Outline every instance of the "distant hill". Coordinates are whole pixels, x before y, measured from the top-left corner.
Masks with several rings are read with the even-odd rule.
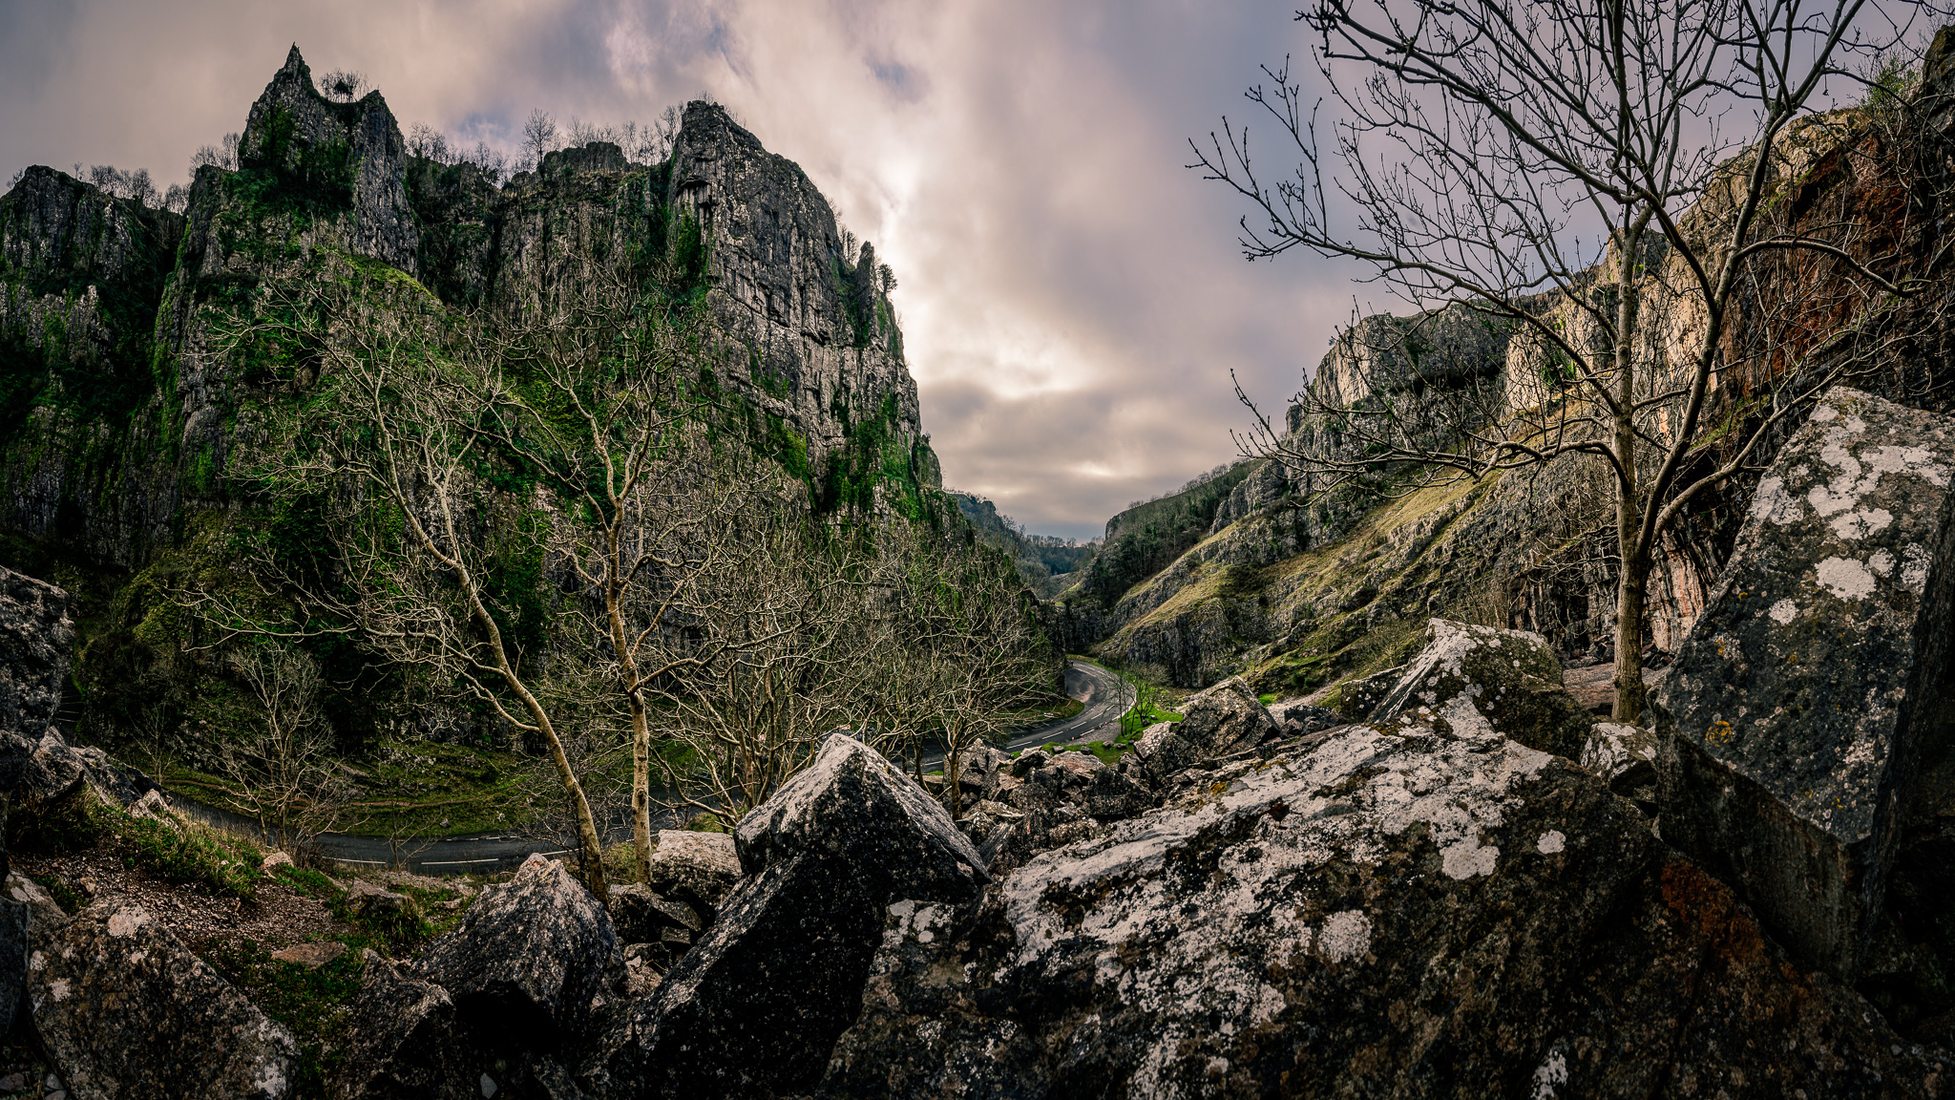
[[[961,512],[976,530],[980,540],[1001,550],[1014,561],[1027,584],[1043,598],[1050,599],[1072,587],[1101,549],[1098,539],[1086,542],[1028,533],[1010,517],[999,512],[991,500],[965,492],[948,490]]]

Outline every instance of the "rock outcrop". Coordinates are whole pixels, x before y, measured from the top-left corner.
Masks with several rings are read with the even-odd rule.
[[[265,169],[350,206],[349,242],[355,251],[414,275],[420,232],[409,205],[405,184],[407,155],[399,126],[377,89],[351,104],[331,101],[321,94],[296,44],[250,111],[240,140],[239,159],[244,167]]]
[[[834,1039],[854,1018],[887,906],[898,899],[953,901],[973,898],[985,880],[982,859],[940,806],[885,759],[845,734],[832,735],[815,760],[741,821],[735,835],[748,878],[734,891],[705,935],[610,1038],[603,1073],[609,1095],[621,1096],[779,1094],[818,1080]]]
[[[445,989],[459,1012],[480,1027],[532,1045],[549,1045],[555,1037],[578,1034],[590,1018],[593,1002],[622,978],[622,959],[610,916],[602,905],[558,862],[532,854],[509,883],[485,888],[457,930],[431,947],[422,970]]]
[[[1736,883],[1777,933],[1813,962],[1850,976],[1879,919],[1900,823],[1926,743],[1943,732],[1955,564],[1954,421],[1842,388],[1829,391],[1759,482],[1748,517],[1710,606],[1678,656],[1659,699],[1667,720],[1661,748],[1661,800],[1664,837]]]
[[[1392,723],[1340,727],[1198,776],[1163,807],[1091,831],[1003,873],[978,903],[891,905],[857,1022],[836,1042],[822,1095],[1426,1095],[1643,1096],[1657,1094],[1931,1094],[1950,1068],[1942,1056],[1897,1039],[1854,993],[1792,966],[1721,883],[1660,847],[1643,816],[1581,768],[1486,729],[1467,737],[1410,715]]]
[[[186,1096],[235,1097],[241,1100],[277,1100],[290,1094],[296,1066],[296,1042],[286,1030],[274,1023],[141,908],[98,905],[58,928],[34,934],[28,968],[28,994],[34,1033],[76,1100],[171,1100]]]
[[[1173,723],[1159,723],[1144,731],[1133,747],[1133,755],[1146,773],[1159,782],[1186,768],[1213,763],[1231,755],[1253,749],[1280,730],[1276,721],[1260,702],[1255,692],[1241,678],[1232,678],[1190,698],[1184,706],[1184,719]]]
[[[1413,713],[1448,724],[1455,736],[1472,737],[1495,729],[1520,743],[1573,760],[1580,760],[1592,728],[1592,719],[1564,689],[1560,661],[1539,634],[1435,619],[1428,624],[1428,643],[1371,713],[1376,719],[1386,720]]]

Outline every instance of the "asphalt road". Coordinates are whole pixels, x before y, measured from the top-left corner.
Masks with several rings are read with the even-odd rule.
[[[376,837],[327,834],[315,840],[320,855],[337,863],[375,867],[392,866],[423,874],[491,873],[515,868],[530,854],[568,855],[561,839],[509,834],[398,842]],[[1067,695],[1085,704],[1078,715],[1018,731],[1000,743],[1009,752],[1049,743],[1074,743],[1110,739],[1118,733],[1120,717],[1134,704],[1133,686],[1100,666],[1074,661],[1067,664],[1064,685]],[[177,798],[176,803],[191,814],[233,828],[253,829],[252,821]],[[663,820],[654,819],[653,828],[677,826],[677,818],[667,813]],[[941,767],[941,755],[923,758],[926,771]],[[619,835],[629,836],[628,826]]]

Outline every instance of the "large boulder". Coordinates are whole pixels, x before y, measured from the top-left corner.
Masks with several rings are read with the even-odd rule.
[[[846,735],[836,734],[809,765],[739,823],[735,835],[742,860],[752,874],[730,896],[706,933],[608,1039],[600,1075],[613,1096],[763,1096],[806,1087],[819,1078],[834,1039],[856,1017],[862,985],[880,938],[886,906],[896,899],[969,900],[986,880],[982,859],[938,803],[880,755]]]
[[[1179,722],[1158,724],[1144,731],[1132,750],[1149,775],[1160,783],[1180,771],[1252,749],[1282,732],[1280,727],[1245,680],[1236,676],[1190,697],[1183,705],[1183,717]]]
[[[811,1084],[820,1074],[834,1040],[855,1017],[870,961],[880,940],[888,894],[884,885],[817,855],[797,855],[774,862],[735,892],[707,934],[676,964],[650,998],[636,1007],[612,1042],[606,1069],[609,1096],[628,1097],[772,1095]]]
[[[290,1094],[297,1047],[291,1035],[274,1023],[140,907],[93,906],[60,927],[36,933],[28,966],[28,992],[33,1031],[75,1100],[168,1100],[188,1096],[233,1097],[242,1100],[271,1100]]]
[[[1899,826],[1924,751],[1938,732],[1949,660],[1951,597],[1951,473],[1955,473],[1955,421],[1838,387],[1819,401],[1808,422],[1788,441],[1761,480],[1724,574],[1671,669],[1657,701],[1664,721],[1659,766],[1663,836],[1734,883],[1780,937],[1807,959],[1842,975],[1854,973],[1879,920]]]
[[[884,876],[889,890],[900,897],[972,896],[986,879],[982,858],[937,802],[881,755],[844,733],[832,734],[812,762],[739,822],[733,837],[745,871],[756,874],[774,861],[804,854],[839,858],[866,874]]]
[[[1529,746],[1570,759],[1579,759],[1594,722],[1586,711],[1563,687],[1560,662],[1543,637],[1532,632],[1489,627],[1435,618],[1429,621],[1427,645],[1405,666],[1394,686],[1377,705],[1372,716],[1381,722],[1418,711],[1446,724],[1456,737],[1484,736],[1495,731]]]
[[[426,975],[450,993],[459,1013],[478,1024],[533,1046],[578,1033],[590,1020],[594,1000],[622,980],[622,957],[612,922],[604,906],[558,862],[532,854],[508,883],[485,888],[456,930],[435,943],[422,964]]]
[[[1410,720],[1387,728],[1343,727],[1269,759],[1242,760],[1210,772],[1162,807],[1043,853],[997,879],[978,905],[892,904],[857,1020],[836,1044],[821,1095],[1156,1096],[1559,1096],[1924,1094],[1949,1067],[1893,1035],[1854,993],[1790,967],[1720,883],[1661,850],[1643,817],[1576,765],[1497,736],[1466,740]]]

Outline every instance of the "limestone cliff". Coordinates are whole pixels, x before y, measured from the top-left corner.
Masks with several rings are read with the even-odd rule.
[[[710,392],[722,424],[803,483],[813,513],[921,517],[939,484],[881,268],[868,244],[849,256],[832,210],[808,176],[710,103],[689,104],[670,156],[660,164],[633,163],[608,142],[550,152],[534,169],[500,182],[473,165],[412,156],[381,93],[342,103],[322,95],[296,46],[247,113],[236,168],[200,167],[183,216],[147,208],[45,167],[30,169],[0,202],[0,530],[8,560],[75,587],[89,621],[77,674],[95,701],[141,693],[182,624],[168,605],[179,579],[224,562],[223,542],[242,505],[239,475],[305,408],[320,379],[318,296],[333,293],[380,317],[435,307],[454,319],[549,316],[596,271],[617,271],[703,322],[688,381]]]
[[[1572,662],[1612,660],[1616,569],[1608,473],[1590,456],[1570,454],[1533,469],[1508,471],[1478,481],[1433,479],[1406,464],[1316,494],[1278,460],[1246,460],[1206,528],[1184,534],[1182,551],[1087,599],[1073,592],[1060,618],[1071,644],[1187,687],[1246,671],[1264,692],[1302,692],[1401,660],[1432,614],[1539,630]],[[1693,461],[1728,459],[1718,437],[1738,438],[1765,410],[1750,397],[1750,371],[1781,371],[1826,330],[1843,334],[1802,361],[1815,376],[1851,358],[1856,385],[1927,407],[1947,406],[1948,305],[1955,286],[1938,267],[1948,143],[1946,65],[1903,108],[1891,103],[1825,114],[1789,130],[1772,149],[1782,190],[1772,206],[1789,228],[1846,226],[1884,261],[1929,274],[1903,300],[1878,303],[1820,264],[1768,268],[1730,327],[1727,370],[1710,396],[1710,422],[1722,425]],[[1284,450],[1348,456],[1366,443],[1350,426],[1358,418],[1389,415],[1415,443],[1514,416],[1560,401],[1568,380],[1542,348],[1512,327],[1458,304],[1420,315],[1366,317],[1339,337],[1282,425]],[[1707,581],[1732,544],[1752,473],[1695,498],[1659,556],[1652,584],[1649,647],[1672,653],[1706,598]],[[1675,386],[1705,339],[1677,256],[1652,255],[1642,295],[1641,398]],[[1575,341],[1595,339],[1569,301],[1549,295],[1531,303]],[[1715,193],[1689,212],[1686,221],[1713,227],[1724,214]],[[1782,298],[1803,300],[1812,317],[1790,316],[1776,303]],[[1782,434],[1764,439],[1754,462],[1768,458]],[[1462,420],[1462,408],[1481,409],[1486,421]],[[1607,281],[1607,257],[1590,277]]]

